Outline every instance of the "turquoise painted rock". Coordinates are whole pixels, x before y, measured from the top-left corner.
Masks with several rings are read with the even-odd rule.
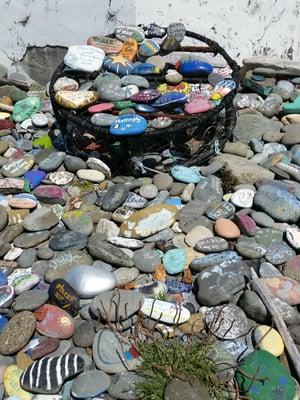
[[[291,376],[286,368],[279,362],[277,358],[267,351],[262,350],[258,350],[251,353],[242,360],[237,371],[236,378],[240,389],[247,398],[254,400],[294,400],[296,393],[296,386]]]
[[[146,129],[148,125],[146,119],[141,116],[132,114],[122,114],[118,119],[113,122],[110,128],[110,134],[113,135],[121,136],[126,135],[135,135],[143,133]]]
[[[187,255],[185,250],[183,249],[171,249],[164,254],[163,259],[163,263],[166,270],[168,274],[172,275],[176,274],[181,273],[186,265],[187,261]]]
[[[188,183],[195,183],[193,184],[199,183],[202,177],[201,177],[200,173],[196,170],[188,167],[182,166],[177,165],[177,166],[172,167],[171,172],[172,176],[177,180],[181,182]]]
[[[31,117],[33,114],[38,112],[41,108],[41,100],[37,97],[28,97],[24,99],[17,102],[13,107],[13,112],[12,117],[15,122],[22,122],[27,119]]]
[[[103,62],[103,68],[104,66],[105,70],[110,72],[115,73],[120,76],[128,75],[132,73],[133,73],[134,66],[132,62],[126,59],[121,55],[114,55],[110,56],[106,56]]]
[[[300,114],[300,96],[298,96],[293,103],[286,103],[282,105],[282,107],[284,114]]]

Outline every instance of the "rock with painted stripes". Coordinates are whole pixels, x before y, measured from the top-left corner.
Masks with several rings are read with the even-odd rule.
[[[84,370],[84,360],[76,354],[68,354],[56,358],[50,357],[46,357],[34,362],[31,366],[26,369],[23,373],[20,380],[21,387],[25,390],[33,393],[50,394],[54,394],[59,392],[65,380],[78,374]]]

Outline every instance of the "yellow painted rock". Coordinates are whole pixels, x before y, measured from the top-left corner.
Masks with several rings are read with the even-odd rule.
[[[19,398],[21,400],[31,400],[33,396],[32,394],[22,389],[19,383],[20,378],[23,372],[23,370],[17,367],[19,366],[15,365],[11,365],[6,369],[4,373],[3,380],[5,391],[9,396],[15,396]]]
[[[171,226],[176,221],[178,213],[178,208],[174,206],[165,204],[151,206],[137,212],[122,223],[120,230],[122,236],[130,238],[142,238],[147,237],[156,233]]]
[[[260,349],[267,351],[274,355],[275,357],[279,357],[284,351],[284,346],[283,341],[279,333],[274,329],[269,326],[264,325],[260,325],[262,326],[257,327],[254,332],[254,337],[255,341]]]
[[[131,38],[128,38],[123,45],[120,53],[123,57],[131,61],[132,61],[135,59],[138,49],[138,45],[137,41]]]
[[[191,92],[192,88],[191,84],[190,84],[186,82],[182,82],[176,85],[161,84],[157,86],[157,90],[163,94],[165,94],[169,92],[179,92],[184,94],[188,94]]]
[[[81,90],[79,91],[58,91],[55,96],[55,99],[58,104],[65,108],[70,109],[78,110],[88,106],[94,103],[99,97],[98,93],[94,91]]]
[[[11,115],[10,113],[6,112],[0,112],[0,120],[9,119]]]

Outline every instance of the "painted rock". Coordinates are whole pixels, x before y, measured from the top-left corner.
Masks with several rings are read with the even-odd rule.
[[[133,72],[134,66],[131,61],[124,58],[123,56],[119,55],[114,55],[110,56],[106,56],[103,62],[103,68],[104,66],[105,70],[116,74],[122,76],[131,74]]]
[[[73,321],[69,314],[60,308],[56,306],[48,304],[45,304],[37,310],[34,313],[38,322],[37,323],[36,328],[39,333],[45,336],[62,339],[66,339],[72,336],[74,332],[74,326]]]
[[[177,180],[186,183],[196,183],[200,182],[201,178],[201,176],[199,172],[195,169],[183,166],[178,165],[173,167],[172,166],[171,172],[172,176]]]
[[[34,159],[32,155],[28,154],[22,158],[14,159],[3,165],[1,169],[1,173],[6,177],[12,178],[14,177],[18,177],[22,176],[25,172],[32,168],[34,164]]]
[[[60,91],[56,93],[55,98],[56,102],[63,107],[69,109],[73,110],[72,109],[76,110],[81,109],[88,106],[96,101],[99,97],[98,93],[94,91],[81,90],[79,91],[74,92],[66,91]]]
[[[0,179],[0,193],[9,194],[15,193],[19,193],[23,191],[25,182],[24,181],[23,179],[11,178],[6,178],[4,179]]]
[[[77,293],[65,280],[61,279],[55,279],[51,284],[48,291],[51,304],[55,305],[68,312],[70,315],[75,316],[78,314],[79,308],[79,297]]]
[[[4,373],[3,380],[5,391],[9,397],[9,399],[19,400],[31,400],[33,396],[32,394],[27,391],[23,390],[20,385],[20,378],[22,374],[23,370],[21,369],[16,365],[11,365],[6,368],[6,369]]]
[[[286,263],[284,267],[283,272],[284,275],[297,281],[300,282],[300,255],[296,255],[298,256],[293,257]]]
[[[99,294],[114,289],[116,285],[116,280],[113,274],[102,269],[94,266],[86,265],[75,265],[65,276],[65,281],[78,293],[81,298],[93,298]]]
[[[0,335],[3,332],[8,323],[8,319],[6,317],[1,314],[0,315]]]
[[[274,355],[276,358],[282,355],[284,351],[284,344],[282,339],[279,333],[274,329],[269,326],[264,325],[260,325],[255,329],[254,334],[254,339],[260,349],[267,351]]]
[[[93,113],[100,113],[102,112],[111,110],[114,106],[114,104],[112,103],[102,103],[98,104],[91,106],[88,108],[88,112]]]
[[[163,257],[163,264],[168,274],[172,275],[177,274],[182,272],[187,263],[187,254],[185,250],[183,249],[173,249],[166,252]]]
[[[106,55],[109,54],[114,54],[119,53],[122,47],[122,42],[114,38],[110,38],[106,36],[93,36],[88,38],[87,43],[87,44],[101,49],[104,51]]]
[[[159,91],[154,89],[148,89],[141,91],[138,93],[130,97],[133,102],[140,103],[147,103],[155,100],[161,96],[159,95],[161,95]]]
[[[161,204],[148,207],[135,213],[122,223],[120,230],[121,235],[125,237],[131,238],[143,238],[154,234],[163,230],[169,227],[176,221],[178,213],[178,208],[174,206]]]
[[[119,136],[126,135],[135,135],[143,133],[146,129],[148,125],[146,119],[141,116],[137,115],[123,114],[123,115],[113,122],[110,128],[110,134]]]
[[[170,109],[179,107],[187,102],[187,96],[181,93],[177,92],[171,92],[173,93],[168,93],[164,95],[163,95],[154,101],[151,105],[154,107],[162,109]]]
[[[162,27],[155,23],[151,23],[145,27],[144,28],[145,34],[147,38],[151,38],[155,37],[158,38],[162,38],[166,33],[166,29]]]
[[[8,200],[8,202],[9,206],[13,208],[24,209],[32,209],[36,207],[37,206],[37,202],[36,197],[30,194],[25,193],[23,194],[16,195],[12,197]]]
[[[185,36],[185,25],[179,22],[175,22],[170,24],[169,24],[167,28],[167,34],[168,36],[173,38],[178,42],[180,43],[184,38]]]
[[[141,309],[141,312],[148,317],[159,321],[159,322],[171,324],[179,324],[184,323],[189,320],[190,316],[190,311],[184,307],[180,305],[164,301],[157,300],[149,298],[145,298],[145,300]]]
[[[138,49],[138,45],[137,41],[131,38],[128,38],[122,46],[120,53],[120,55],[124,57],[126,59],[132,61],[134,60],[137,54]]]
[[[42,185],[34,189],[33,193],[37,198],[39,200],[44,203],[51,204],[58,204],[65,205],[67,195],[64,189],[58,186],[52,185]]]
[[[300,248],[300,231],[298,228],[294,227],[288,226],[286,230],[286,236],[287,240],[292,247],[296,250],[299,250]]]
[[[218,93],[223,97],[224,97],[236,88],[236,84],[235,81],[231,80],[223,80],[216,85],[214,89],[214,93]]]
[[[153,39],[146,39],[140,44],[139,49],[139,54],[140,54],[144,57],[149,57],[155,55],[159,53],[160,47],[158,43]]]
[[[78,90],[79,86],[78,82],[76,80],[63,76],[65,77],[58,78],[56,82],[54,84],[54,92],[57,92],[61,90],[75,91]]]
[[[7,285],[8,283],[7,276],[1,269],[0,272],[0,287],[3,286]],[[128,240],[130,240],[129,238]]]
[[[75,46],[70,46],[64,58],[64,63],[70,68],[87,72],[92,72],[100,70],[105,56],[105,52],[102,49],[87,45],[79,45]]]
[[[156,109],[150,105],[148,104],[136,104],[135,106],[135,110],[139,112],[150,113],[152,113],[156,111]]]
[[[157,86],[157,90],[162,94],[166,94],[170,92],[175,92],[182,93],[188,95],[192,90],[192,85],[186,82],[182,82],[176,85],[168,85],[165,83],[161,84]]]
[[[286,262],[294,256],[295,254],[294,250],[285,243],[286,242],[280,241],[274,241],[267,247],[267,251],[265,256],[266,260],[274,265],[278,265],[282,264]]]
[[[290,278],[282,276],[276,276],[268,278],[261,278],[262,283],[267,287],[272,297],[276,297],[280,299],[286,303],[290,305],[295,305],[300,304],[300,283]]]
[[[168,117],[162,116],[154,119],[150,122],[150,126],[155,129],[164,129],[172,125],[172,119]]]
[[[228,243],[225,239],[218,237],[207,237],[207,238],[197,241],[195,248],[197,251],[205,253],[212,253],[226,251],[229,247]]]
[[[125,87],[123,87],[123,91],[126,99],[130,99],[130,98],[138,93],[139,93],[139,89],[136,85],[132,84]],[[125,108],[128,108],[134,106],[134,103],[128,103],[128,106]],[[115,108],[117,108],[116,106],[115,104]],[[126,107],[122,108],[123,109]]]
[[[23,389],[35,393],[51,394],[59,392],[65,380],[74,376],[83,371],[84,367],[84,360],[76,354],[68,354],[57,358],[50,357],[46,357],[34,362],[33,364],[24,371],[20,379],[20,384]]]
[[[13,301],[14,297],[14,290],[12,286],[9,285],[5,285],[0,287],[0,309],[3,308],[9,308]]]
[[[41,105],[41,101],[39,97],[26,97],[26,98],[17,102],[13,107],[13,112],[12,117],[15,122],[21,122],[29,118],[35,113],[39,112],[40,111]]]
[[[178,61],[175,66],[176,70],[185,77],[197,77],[206,76],[210,74],[213,70],[213,69],[212,65],[197,59],[185,59]]]
[[[189,113],[187,114],[192,114],[205,112],[211,109],[212,107],[211,103],[205,99],[196,99],[185,105],[185,112]]]
[[[183,293],[188,293],[192,291],[192,285],[188,284],[185,283],[174,279],[174,280],[169,279],[165,282],[167,287],[168,293],[172,294]]]
[[[132,73],[132,74],[141,75],[145,75],[160,74],[161,71],[160,68],[154,65],[148,63],[144,63],[136,62],[134,65],[134,69]]]
[[[127,39],[132,38],[138,42],[139,43],[143,41],[145,37],[145,34],[143,29],[134,25],[124,25],[115,29],[115,37],[123,42],[125,42]]]
[[[35,170],[31,170],[33,171],[28,171],[24,173],[24,178],[30,182],[30,187],[31,189],[35,189],[45,178],[47,174],[46,173],[45,171]]]
[[[108,373],[117,373],[124,372],[128,370],[134,370],[142,362],[138,352],[135,347],[133,347],[128,339],[119,335],[111,330],[100,330],[96,335],[93,344],[93,358],[97,368]]]
[[[36,328],[36,321],[33,314],[28,311],[24,311],[17,314],[10,319],[5,329],[0,336],[0,353],[3,355],[9,355],[17,353],[21,349],[27,344]],[[19,328],[22,327],[22,329]]]
[[[101,100],[110,102],[119,101],[125,100],[126,96],[126,95],[123,89],[117,84],[113,82],[105,82],[101,84],[100,84],[98,88],[98,91],[100,95]]]
[[[114,115],[103,113],[97,113],[92,116],[91,121],[94,124],[98,126],[107,127],[111,126],[113,122],[115,122],[118,117]]]
[[[12,285],[15,291],[16,296],[17,295],[23,292],[31,289],[37,285],[39,283],[40,279],[38,275],[36,274],[25,274],[17,277],[13,280]]]
[[[255,400],[262,400],[266,399],[271,400],[283,399],[288,400],[295,400],[296,388],[295,382],[285,367],[281,364],[277,358],[267,351],[261,350],[256,350],[245,357],[240,363],[236,375],[238,385],[242,393],[249,398]],[[253,381],[254,376],[257,378]]]

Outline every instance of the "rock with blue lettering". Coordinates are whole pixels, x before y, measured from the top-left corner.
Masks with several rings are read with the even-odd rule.
[[[147,128],[148,125],[146,119],[141,116],[132,114],[124,114],[120,116],[119,117],[119,118],[113,122],[110,128],[110,134],[112,135],[121,136],[132,135],[136,135],[144,133]]]
[[[114,55],[110,56],[106,56],[103,62],[103,67],[104,67],[106,71],[114,73],[120,76],[128,75],[132,73],[133,73],[134,67],[133,63],[130,61],[126,59],[121,55]]]
[[[163,110],[168,109],[174,109],[181,106],[187,102],[187,97],[185,94],[177,92],[171,92],[173,93],[168,93],[163,95],[156,100],[152,103],[152,106]]]
[[[200,77],[209,75],[213,70],[213,68],[211,64],[202,61],[198,59],[183,59],[179,61],[178,61],[175,66],[178,72],[184,76],[185,77]]]
[[[158,54],[160,47],[158,43],[153,39],[145,39],[140,45],[139,50],[139,54],[140,54],[145,57],[149,57]]]
[[[166,283],[168,291],[168,293],[172,294],[183,293],[188,293],[192,291],[192,285],[187,284],[181,281],[180,281],[173,279],[169,279],[164,283]]]
[[[200,182],[201,178],[201,176],[199,172],[195,169],[183,166],[178,165],[173,167],[172,166],[171,173],[173,177],[173,178],[181,182],[188,183],[193,183],[195,184]]]
[[[147,75],[156,74],[160,74],[161,71],[160,68],[152,64],[148,63],[135,62],[134,67],[132,74],[141,75]]]
[[[163,264],[168,274],[173,275],[177,274],[182,272],[187,263],[187,254],[185,250],[183,249],[171,249],[164,254],[163,259]]]

